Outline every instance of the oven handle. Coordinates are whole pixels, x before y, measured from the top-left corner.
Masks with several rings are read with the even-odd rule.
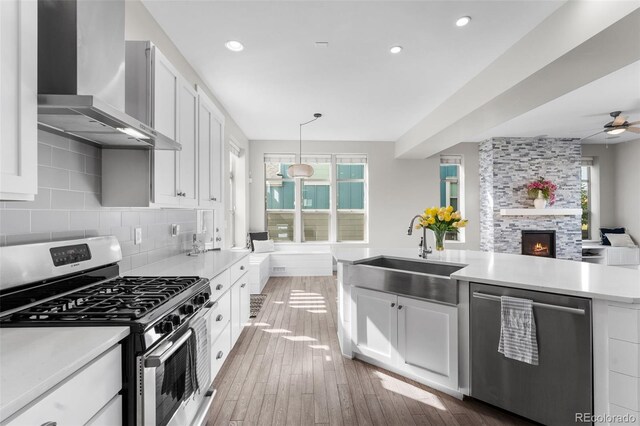
[[[171,343],[167,349],[158,355],[150,355],[146,358],[145,363],[145,367],[154,368],[158,367],[161,365],[172,355],[190,338],[193,333],[191,329],[188,329],[185,333],[180,336],[176,341]]]

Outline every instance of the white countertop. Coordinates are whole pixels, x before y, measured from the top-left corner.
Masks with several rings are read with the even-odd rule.
[[[197,276],[211,279],[242,259],[250,254],[248,250],[215,250],[194,256],[188,256],[185,254],[178,255],[161,261],[128,271],[122,274],[124,276]]]
[[[617,267],[565,260],[544,258],[529,256],[467,250],[447,250],[430,254],[426,260],[419,258],[415,249],[334,248],[333,254],[338,262],[353,264],[359,261],[380,256],[386,256],[427,262],[456,264],[465,266],[450,276],[454,279],[532,290],[628,303],[640,303],[640,271]]]
[[[127,336],[129,332],[129,327],[62,327],[35,328],[24,327],[20,328],[0,328],[0,421],[4,420],[53,387]]]

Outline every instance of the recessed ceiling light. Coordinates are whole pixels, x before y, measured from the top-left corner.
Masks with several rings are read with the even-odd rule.
[[[234,52],[239,52],[243,50],[244,48],[243,44],[241,42],[233,40],[230,40],[225,43],[226,48]]]
[[[402,46],[394,46],[390,48],[390,53],[394,54],[398,54],[399,53],[403,50]]]
[[[467,16],[463,16],[463,17],[458,18],[456,22],[456,26],[461,27],[465,26],[471,21],[471,17]]]

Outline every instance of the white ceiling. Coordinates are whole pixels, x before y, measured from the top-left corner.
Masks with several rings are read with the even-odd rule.
[[[636,62],[532,110],[474,137],[471,141],[481,141],[491,137],[533,137],[543,135],[566,138],[584,138],[600,131],[605,124],[612,120],[608,113],[612,111],[621,111],[628,121],[640,121],[640,62]],[[616,136],[601,133],[583,141],[583,143],[618,143],[640,138],[640,134],[626,132]]]
[[[303,137],[308,140],[396,140],[560,6],[564,1],[214,1],[193,0],[143,0],[146,7],[215,94],[250,140],[294,140],[298,138],[298,123],[311,119],[314,112],[321,112],[325,117],[304,129]],[[223,46],[230,39],[241,41],[246,46],[242,53],[232,53]],[[468,14],[474,19],[467,27],[458,28],[453,24],[457,18]],[[391,55],[388,50],[392,45],[401,45],[405,48],[400,55]],[[329,48],[320,49],[313,46],[316,41],[329,41]]]

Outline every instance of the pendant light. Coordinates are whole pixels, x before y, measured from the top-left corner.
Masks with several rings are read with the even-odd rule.
[[[288,176],[292,178],[306,178],[310,177],[314,174],[314,170],[311,165],[302,163],[302,148],[302,126],[313,122],[323,116],[319,113],[314,113],[314,119],[300,124],[300,132],[299,147],[300,163],[290,165],[288,169]]]

